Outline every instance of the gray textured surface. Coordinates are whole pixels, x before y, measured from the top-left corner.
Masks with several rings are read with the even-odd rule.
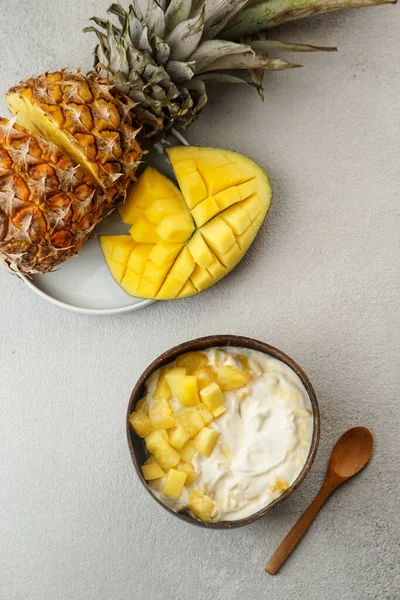
[[[280,38],[340,46],[340,54],[304,56],[307,69],[267,76],[266,101],[261,104],[252,89],[237,88],[213,91],[207,110],[188,136],[193,143],[227,146],[247,153],[267,167],[275,184],[275,200],[266,223],[245,260],[231,276],[206,293],[187,301],[154,305],[138,313],[114,318],[85,318],[59,310],[35,296],[16,279],[0,273],[1,354],[0,479],[0,600],[256,600],[265,598],[311,600],[393,600],[400,599],[398,471],[399,410],[399,242],[400,140],[399,8],[387,7],[324,17],[281,29]],[[125,442],[124,419],[129,393],[138,375],[157,354],[180,341],[212,333],[235,333],[258,337],[290,353],[308,373],[319,397],[322,413],[322,442],[313,470],[296,494],[283,506],[250,527],[227,533],[201,531],[173,519],[149,498],[135,477]],[[79,33],[89,17],[108,5],[108,0],[45,0],[20,3],[1,1],[1,94],[24,75],[64,65],[89,67],[92,38]],[[281,574],[274,579],[263,572],[265,562],[320,486],[332,444],[342,431],[355,424],[371,425],[377,440],[373,462],[363,473],[337,491]]]

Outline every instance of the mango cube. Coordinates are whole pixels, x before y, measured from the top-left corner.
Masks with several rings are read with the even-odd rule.
[[[150,409],[150,419],[154,429],[167,429],[176,425],[173,411],[170,405],[168,400],[164,399],[160,399],[153,404]]]
[[[214,252],[218,254],[224,254],[235,242],[235,237],[229,225],[220,217],[216,217],[203,226],[201,231],[204,238],[207,243]]]
[[[155,229],[155,233],[161,238],[166,241],[173,242],[185,242],[190,236],[194,229],[194,224],[192,219],[189,215],[185,214],[166,216]]]
[[[191,492],[189,502],[189,506],[194,516],[205,522],[210,521],[215,508],[215,504],[209,497],[205,495],[204,490],[196,489]]]
[[[207,357],[204,353],[200,352],[189,352],[179,356],[176,360],[175,363],[177,367],[182,367],[186,368],[186,374],[191,375],[196,374],[196,371],[202,367],[207,365],[208,361]]]
[[[128,261],[127,268],[133,271],[138,274],[142,274],[144,270],[150,251],[151,253],[152,246],[149,244],[138,244],[131,253]]]
[[[248,383],[250,379],[250,375],[248,372],[229,366],[222,366],[218,369],[217,376],[217,382],[220,387],[222,391],[227,391],[236,390],[242,387]]]
[[[239,235],[243,233],[251,224],[251,220],[249,215],[246,209],[239,204],[230,208],[226,210],[221,214],[221,218],[230,226],[235,235]]]
[[[186,375],[186,369],[182,367],[172,368],[166,375],[165,378],[171,390],[173,395],[183,404],[185,395],[184,386],[184,382]]]
[[[185,445],[180,451],[180,455],[182,460],[186,463],[190,463],[195,454],[196,454],[197,450],[193,442],[189,440]]]
[[[141,216],[137,219],[129,230],[130,234],[135,241],[149,244],[152,243],[156,243],[160,238],[158,234],[156,233],[154,225],[144,217]]]
[[[152,463],[144,464],[141,468],[143,476],[146,481],[160,479],[165,477],[165,473],[157,462]]]
[[[210,456],[214,448],[220,434],[219,432],[213,429],[206,427],[204,427],[196,436],[194,440],[194,444],[197,450],[202,454],[206,456]]]
[[[192,210],[192,215],[198,228],[203,225],[220,212],[220,209],[215,199],[211,196],[210,196],[198,204]]]
[[[213,419],[213,415],[206,407],[201,401],[197,408],[203,420],[205,425],[208,425]]]
[[[178,469],[186,473],[187,477],[186,476],[185,486],[189,486],[190,485],[197,479],[198,475],[195,470],[191,463],[185,463],[178,466]]]
[[[196,170],[183,176],[177,175],[178,183],[188,207],[192,209],[200,202],[206,198],[207,198],[208,194],[206,186],[201,176]]]
[[[207,409],[212,412],[219,406],[224,405],[225,397],[219,386],[214,382],[213,382],[201,390],[200,393],[201,398]]]
[[[236,203],[240,201],[241,199],[240,193],[236,187],[230,187],[218,193],[214,197],[219,209],[217,212],[224,210]]]
[[[197,385],[197,381],[196,376],[191,375],[187,375],[184,380],[184,403],[183,401],[184,406],[191,407],[199,404],[200,400]]]
[[[153,426],[149,418],[145,413],[141,411],[137,411],[130,414],[129,421],[130,425],[137,434],[138,435],[143,438],[149,434],[152,430]]]
[[[158,400],[164,398],[167,400],[170,400],[172,396],[171,388],[170,388],[166,379],[166,375],[169,371],[169,369],[161,369],[161,370],[156,386],[156,388],[153,394],[153,399]]]
[[[190,297],[196,294],[197,294],[198,290],[197,289],[191,281],[189,278],[176,296],[177,299]]]
[[[155,265],[160,266],[171,263],[178,255],[182,248],[182,243],[168,242],[161,240],[153,247],[148,257]]]
[[[163,494],[172,498],[178,499],[181,496],[186,479],[187,475],[184,471],[172,468],[168,472],[166,477],[162,491]]]
[[[144,215],[149,221],[153,223],[158,225],[165,217],[170,215],[182,213],[184,209],[184,206],[179,196],[166,199],[165,197],[158,198],[151,203],[149,207],[145,210]]]
[[[212,262],[213,256],[211,251],[209,247],[202,236],[200,231],[197,231],[190,240],[188,244],[188,248],[195,262],[201,267],[206,268]]]
[[[190,277],[192,282],[198,291],[201,291],[206,289],[211,286],[214,280],[212,276],[207,269],[203,268],[196,264],[195,268],[192,273]]]
[[[186,428],[190,435],[190,437],[194,437],[204,426],[204,422],[199,412],[194,408],[189,408],[184,410],[180,411],[177,418],[178,423],[181,424]]]
[[[181,450],[185,444],[190,440],[190,434],[186,428],[183,425],[179,424],[171,433],[169,437],[169,441],[172,446],[177,449]]]

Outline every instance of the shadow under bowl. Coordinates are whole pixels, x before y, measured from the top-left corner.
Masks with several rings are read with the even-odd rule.
[[[274,507],[280,504],[290,496],[299,486],[309,471],[317,453],[320,434],[320,416],[318,402],[313,388],[307,376],[294,360],[280,350],[261,341],[246,337],[231,335],[214,335],[185,342],[170,349],[162,354],[153,361],[142,374],[136,384],[131,394],[128,406],[126,421],[126,426],[129,450],[137,475],[148,492],[164,509],[185,522],[209,529],[230,529],[250,524],[262,517]],[[176,512],[161,502],[154,494],[144,479],[140,468],[146,459],[146,450],[144,442],[129,426],[129,416],[136,404],[145,394],[145,385],[149,377],[158,369],[172,362],[179,356],[190,351],[200,351],[218,347],[229,347],[229,346],[255,350],[271,356],[281,361],[291,368],[298,376],[302,382],[309,396],[313,415],[313,433],[309,453],[302,469],[297,478],[287,490],[269,504],[259,511],[245,518],[233,521],[203,522],[184,512]]]

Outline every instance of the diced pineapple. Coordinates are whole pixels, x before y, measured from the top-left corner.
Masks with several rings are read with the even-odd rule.
[[[169,469],[175,466],[180,462],[180,456],[167,442],[166,445],[161,448],[155,452],[155,456],[158,462],[163,469]]]
[[[205,366],[207,367],[202,367],[195,372],[196,377],[198,382],[198,388],[200,391],[209,385],[214,381],[215,377],[214,371],[211,366]]]
[[[134,408],[134,411],[137,412],[141,411],[146,412],[147,412],[147,398],[146,396],[137,402]]]
[[[156,234],[163,240],[171,242],[185,242],[190,236],[194,229],[194,224],[192,219],[187,213],[176,215],[166,216],[155,229]]]
[[[166,376],[169,371],[170,370],[166,368],[162,368],[160,373],[153,396],[154,399],[157,400],[164,398],[169,401],[173,395],[166,379]]]
[[[180,411],[177,417],[178,423],[183,425],[188,431],[190,435],[190,437],[194,437],[204,426],[204,422],[200,414],[196,408],[189,408]]]
[[[208,361],[207,357],[203,352],[189,352],[181,355],[176,359],[175,363],[177,367],[182,367],[186,368],[186,374],[191,375],[196,374],[196,371],[202,367],[207,365]]]
[[[218,407],[214,409],[212,413],[215,418],[216,418],[220,416],[227,410],[225,406],[218,406]]]
[[[144,217],[139,217],[134,223],[130,229],[129,232],[133,239],[138,242],[150,244],[157,243],[160,238],[158,234],[156,233],[154,225]]]
[[[197,231],[188,243],[188,248],[196,264],[203,268],[207,268],[208,265],[212,262],[213,258],[212,252],[202,236],[200,231]]]
[[[138,411],[130,414],[129,422],[134,431],[142,438],[148,435],[152,430],[153,426],[148,416],[142,411]]]
[[[186,428],[183,425],[179,424],[171,433],[169,437],[169,441],[172,446],[177,449],[181,450],[185,444],[190,440],[190,434]]]
[[[173,412],[168,400],[164,399],[160,399],[153,404],[150,409],[150,419],[154,429],[167,429],[176,425],[176,423]]]
[[[200,400],[197,385],[197,381],[196,376],[192,375],[187,375],[184,380],[184,403],[183,401],[184,406],[191,407],[199,404]]]
[[[157,462],[152,463],[144,464],[141,468],[143,476],[146,481],[158,479],[165,477],[165,473]]]
[[[172,468],[168,472],[166,477],[162,491],[164,495],[177,499],[181,496],[186,479],[187,475],[184,471]]]
[[[178,469],[186,473],[187,477],[185,482],[185,486],[189,486],[190,485],[197,479],[198,475],[195,470],[191,463],[185,463],[178,466]]]
[[[201,390],[200,393],[201,398],[207,409],[211,411],[211,412],[219,406],[224,404],[225,400],[225,397],[219,386],[214,382],[213,382]]]
[[[169,445],[168,442],[168,434],[167,436],[167,440],[164,439],[162,432],[164,430],[155,430],[150,433],[145,437],[145,441],[146,447],[149,452],[153,454],[159,449],[166,446],[165,444]]]
[[[222,391],[227,391],[236,390],[242,387],[248,383],[250,379],[250,375],[248,372],[229,366],[222,366],[218,369],[217,376],[217,382],[220,387]]]
[[[188,441],[185,445],[180,451],[181,460],[187,463],[190,463],[195,454],[196,454],[197,450],[192,441]]]
[[[182,367],[177,367],[172,369],[166,374],[165,378],[173,394],[183,405],[184,401],[185,392],[184,389],[184,382],[186,375],[186,369]]]
[[[196,436],[194,440],[194,444],[197,450],[202,454],[209,457],[214,448],[220,434],[219,432],[213,429],[206,427],[204,427]]]
[[[205,425],[207,425],[213,420],[213,416],[212,414],[201,401],[197,408],[198,409],[203,420]]]
[[[196,517],[203,521],[210,521],[215,508],[215,504],[209,497],[205,495],[204,490],[196,489],[191,492],[189,501],[189,505],[190,509],[194,515]]]
[[[168,433],[166,429],[160,429],[158,430],[163,439],[167,442],[169,442],[169,437]]]
[[[160,266],[171,263],[176,257],[182,249],[182,243],[168,242],[161,240],[153,247],[148,257],[155,265]]]

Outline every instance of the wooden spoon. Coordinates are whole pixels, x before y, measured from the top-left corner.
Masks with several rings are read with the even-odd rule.
[[[276,574],[310,526],[321,507],[333,491],[340,485],[363,469],[370,460],[373,449],[373,434],[368,428],[359,426],[349,429],[337,441],[332,451],[325,480],[320,490],[314,500],[292,528],[266,566],[266,572],[272,575]]]

